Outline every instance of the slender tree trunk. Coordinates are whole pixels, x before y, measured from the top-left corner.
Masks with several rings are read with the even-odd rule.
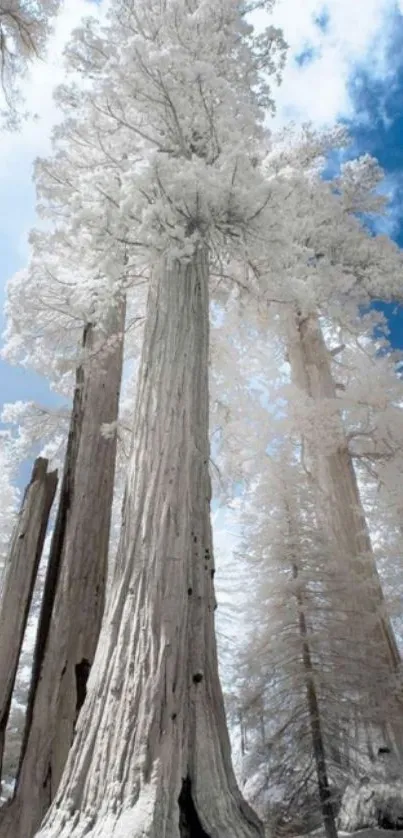
[[[4,574],[4,580],[0,596],[0,778],[4,750],[5,734],[17,670],[36,578],[46,533],[49,516],[57,486],[57,472],[47,472],[48,462],[45,458],[39,458],[35,461],[30,482],[25,491],[22,504],[14,530]]]
[[[84,336],[85,360],[78,374],[59,511],[54,534],[45,594],[39,628],[27,722],[27,729],[15,796],[10,806],[4,811],[0,826],[0,838],[30,838],[38,827],[56,792],[73,739],[77,718],[85,698],[87,681],[94,657],[104,608],[106,573],[116,451],[116,433],[107,437],[102,434],[102,425],[117,421],[123,353],[124,306],[120,304],[110,310],[106,328],[101,332],[88,325]]]
[[[84,388],[85,378],[82,364],[76,371],[76,378],[64,464],[63,476],[60,492],[57,514],[53,531],[39,618],[38,622],[26,716],[24,735],[17,778],[17,788],[31,727],[34,704],[48,637],[62,559],[64,554],[63,549],[70,505],[74,492],[74,480],[77,462],[83,416]],[[82,345],[83,352],[89,351],[92,337],[92,326],[88,324],[84,327]]]
[[[362,653],[363,660],[376,660],[378,664],[379,697],[381,702],[387,698],[388,691],[387,682],[392,680],[401,663],[401,659],[392,627],[386,612],[384,597],[360,496],[355,473],[340,415],[335,408],[336,390],[331,371],[330,356],[325,344],[317,315],[302,317],[297,311],[288,316],[288,355],[293,380],[309,397],[326,407],[326,400],[329,405],[327,440],[323,438],[313,439],[316,431],[305,439],[306,451],[310,468],[318,490],[318,513],[331,539],[337,543],[341,559],[351,576],[351,587],[356,586],[357,607],[372,616],[373,628],[368,635],[368,642],[364,639]],[[395,717],[391,721],[399,732],[397,738],[403,745],[403,705],[391,699],[388,712]]]
[[[91,676],[87,699],[79,719],[76,736],[58,794],[39,834],[43,838],[181,838],[254,838],[262,834],[258,819],[241,797],[233,774],[223,700],[219,681],[214,626],[214,571],[210,517],[210,496],[208,422],[208,336],[209,332],[208,259],[201,247],[189,263],[174,262],[157,265],[150,282],[146,325],[134,421],[134,446],[130,465],[120,545],[112,594]]]
[[[318,790],[324,826],[327,838],[338,838],[327,771],[326,757],[321,723],[319,703],[315,683],[314,669],[312,663],[309,639],[302,594],[297,592],[299,631],[301,640],[303,665],[305,676],[305,683],[313,750],[318,784]],[[297,580],[298,574],[297,565],[293,565],[293,578]]]

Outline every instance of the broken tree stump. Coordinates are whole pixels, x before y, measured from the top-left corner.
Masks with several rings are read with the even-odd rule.
[[[0,596],[0,779],[2,764],[6,730],[17,669],[35,583],[47,528],[48,521],[57,486],[57,471],[48,472],[48,460],[39,457],[34,464],[30,482],[26,488],[21,507],[14,530],[4,572],[4,580]]]

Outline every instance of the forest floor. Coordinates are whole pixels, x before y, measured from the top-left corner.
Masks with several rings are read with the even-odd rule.
[[[349,833],[340,830],[338,833],[339,838],[393,838],[394,835],[397,838],[403,838],[403,830],[387,830],[371,827]],[[324,829],[320,828],[308,833],[301,835],[292,836],[292,838],[326,838]],[[266,827],[265,834],[266,838],[275,838],[275,837],[268,827]]]
[[[403,830],[388,830],[372,827],[370,828],[366,828],[350,833],[342,831],[338,831],[339,838],[392,838],[392,836],[403,838]],[[320,828],[303,836],[299,836],[299,838],[326,838],[324,829]],[[269,832],[265,838],[269,838]]]

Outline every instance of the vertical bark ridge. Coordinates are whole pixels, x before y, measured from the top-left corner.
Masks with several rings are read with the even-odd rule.
[[[129,469],[124,518],[113,589],[89,683],[87,699],[79,718],[76,737],[58,793],[40,833],[41,838],[113,838],[180,838],[180,796],[186,780],[195,812],[191,816],[209,838],[254,838],[262,833],[259,821],[240,795],[232,769],[222,694],[219,682],[214,629],[213,549],[211,533],[208,422],[208,361],[209,343],[208,256],[201,247],[188,263],[162,261],[155,269],[150,282],[147,316],[134,421],[134,448]]]

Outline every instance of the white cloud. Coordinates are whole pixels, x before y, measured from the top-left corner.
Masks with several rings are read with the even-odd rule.
[[[390,32],[391,17],[396,9],[395,0],[303,0],[278,0],[272,18],[274,23],[281,26],[290,48],[282,85],[276,92],[277,114],[276,122],[282,124],[291,119],[298,121],[312,120],[317,125],[333,123],[340,115],[352,116],[352,104],[349,94],[348,83],[357,65],[363,65],[376,76],[384,76],[388,73],[385,58]],[[314,57],[301,66],[294,59],[306,49],[314,50]],[[327,25],[322,28],[314,22],[325,12],[328,18]],[[399,0],[400,7],[403,12],[403,0]]]

